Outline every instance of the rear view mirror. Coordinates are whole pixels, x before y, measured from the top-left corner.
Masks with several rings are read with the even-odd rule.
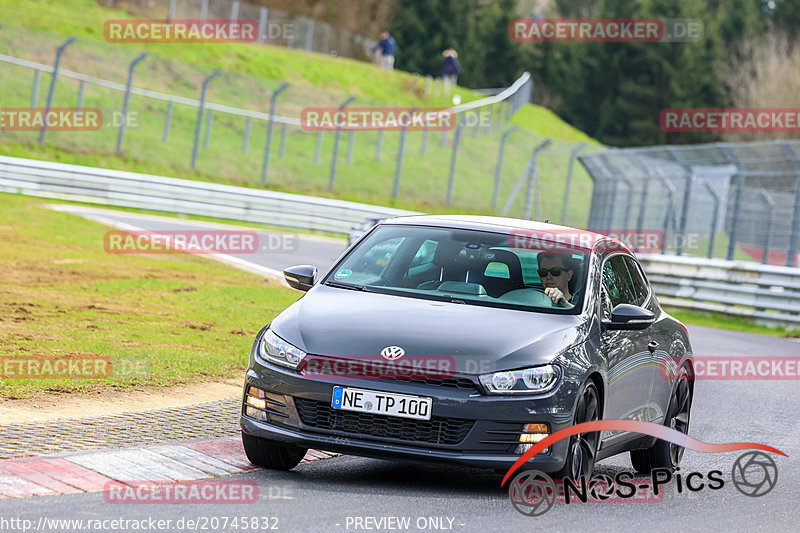
[[[316,281],[317,273],[317,268],[311,265],[296,265],[288,268],[284,270],[284,277],[287,282],[292,288],[303,291],[307,291],[313,286]]]
[[[604,330],[641,330],[645,329],[655,322],[655,314],[644,308],[628,304],[618,304],[612,311],[611,320],[602,320]]]

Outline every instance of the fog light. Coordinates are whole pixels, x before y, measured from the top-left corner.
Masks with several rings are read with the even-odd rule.
[[[262,410],[266,409],[266,402],[264,399],[258,398],[252,396],[248,396],[246,402],[247,404]]]
[[[249,386],[248,389],[247,393],[252,396],[259,398],[265,398],[265,391],[256,387],[252,386]]]
[[[245,410],[245,414],[249,417],[256,419],[256,420],[267,421],[267,416],[266,412],[262,411],[250,406],[246,406]]]
[[[523,431],[519,437],[519,442],[524,443],[537,443],[545,438],[550,434],[546,424],[527,424],[523,427]]]
[[[516,449],[514,453],[521,455],[528,451],[529,450],[535,445],[531,443],[527,444],[519,444]],[[545,454],[550,452],[550,448],[548,447],[541,451],[540,454]]]

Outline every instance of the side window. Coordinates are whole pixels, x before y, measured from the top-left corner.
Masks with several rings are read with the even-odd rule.
[[[625,256],[624,258],[631,278],[633,287],[637,298],[635,304],[641,306],[646,301],[649,290],[647,283],[643,276],[639,267],[635,260],[631,257]]]
[[[607,293],[612,308],[623,303],[636,305],[637,297],[636,293],[633,287],[624,256],[618,255],[612,257],[605,262],[603,268],[603,288]]]
[[[432,240],[425,240],[420,247],[415,255],[410,262],[409,267],[410,268],[430,263],[433,261],[434,256],[438,243]]]

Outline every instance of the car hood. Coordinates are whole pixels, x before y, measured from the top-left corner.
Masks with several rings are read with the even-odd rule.
[[[579,316],[549,314],[436,301],[335,288],[319,285],[273,320],[271,327],[277,335],[310,354],[335,357],[375,359],[386,346],[400,346],[407,356],[437,356],[454,358],[456,372],[474,374],[546,364],[567,348],[585,340],[587,327]]]

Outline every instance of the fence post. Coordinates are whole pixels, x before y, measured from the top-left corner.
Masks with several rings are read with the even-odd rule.
[[[239,0],[234,0],[231,4],[231,10],[230,21],[234,22],[234,21],[238,20],[238,16],[240,4]]]
[[[328,189],[333,189],[335,180],[336,168],[338,154],[338,150],[341,132],[341,128],[338,124],[339,120],[337,115],[337,126],[334,137],[334,142],[332,159]],[[344,108],[352,102],[357,97],[351,96],[340,105],[338,114],[343,112]]]
[[[443,129],[441,133],[440,143],[440,147],[443,148],[446,146],[447,136],[447,129]]]
[[[149,52],[143,52],[135,59],[130,63],[123,102],[122,115],[116,145],[116,153],[121,153],[122,142],[127,121],[127,115],[128,111],[130,94],[132,86],[133,73],[136,65],[146,58]],[[83,82],[81,82],[81,89],[79,99],[82,105],[82,94]]]
[[[431,75],[426,75],[425,81],[424,92],[426,95],[430,94],[431,90],[432,79]]]
[[[399,143],[394,180],[392,196],[393,199],[397,198],[399,191],[400,179],[401,177],[402,161],[404,154],[408,123],[412,120],[410,119],[404,123]],[[412,117],[417,108],[415,107],[409,112]]]
[[[252,117],[247,117],[246,119],[242,147],[242,153],[245,154],[247,153],[249,145],[249,140],[251,131],[252,123]]]
[[[766,192],[762,190],[760,194],[761,199],[765,202],[769,215],[766,232],[763,255],[762,260],[762,264],[768,264],[769,250],[771,245],[773,228],[775,216],[775,202],[768,196]]]
[[[427,128],[422,132],[421,146],[420,149],[420,155],[424,155],[426,153],[428,136],[429,132]]]
[[[376,147],[375,154],[375,160],[377,163],[380,159],[382,147],[383,138],[384,130],[380,128],[377,133]]]
[[[712,197],[714,202],[713,215],[709,245],[707,256],[709,259],[713,258],[715,239],[718,227],[719,211],[721,200],[717,192],[707,183],[703,182],[704,185]]]
[[[83,109],[84,98],[85,84],[85,83],[82,79],[79,84],[78,98],[77,107],[79,110]]]
[[[289,82],[283,82],[272,95],[270,101],[270,107],[267,137],[263,162],[262,167],[262,174],[261,179],[262,185],[266,185],[267,175],[268,170],[272,138],[273,125],[275,112],[276,100],[279,94],[289,86]]]
[[[285,155],[286,142],[287,136],[287,124],[283,123],[281,129],[281,135],[279,153],[279,159],[283,159]]]
[[[173,102],[168,102],[165,120],[163,134],[162,138],[162,142],[167,142],[169,138],[171,118],[172,114]]]
[[[355,130],[350,130],[348,137],[348,142],[346,160],[346,165],[352,165],[352,160],[354,140]]]
[[[517,125],[513,125],[512,127],[502,134],[500,142],[496,167],[494,185],[492,199],[492,211],[496,210],[503,163],[504,151],[505,144],[509,135],[515,131],[518,127]]]
[[[44,118],[41,130],[40,129],[39,143],[43,145],[46,134],[47,120],[52,103],[59,66],[62,54],[66,48],[78,39],[75,37],[70,37],[67,41],[57,48],[55,60],[48,93]]]
[[[656,177],[660,180],[667,190],[668,197],[667,206],[664,215],[664,221],[662,224],[662,238],[663,240],[661,254],[665,254],[668,241],[667,236],[669,228],[669,224],[670,220],[673,216],[674,206],[674,199],[676,191],[673,185],[663,176],[657,172]],[[675,229],[673,223],[673,230]]]
[[[307,30],[305,38],[305,49],[310,51],[312,48],[313,42],[314,22],[314,18],[309,18],[309,23],[307,27]]]
[[[538,190],[538,179],[536,178],[537,170],[537,160],[539,152],[551,143],[551,139],[548,138],[534,148],[531,165],[529,171],[526,198],[523,214],[523,218],[527,219],[531,219],[531,210],[534,191],[534,184]],[[537,216],[541,216],[540,193],[537,189]]]
[[[624,211],[624,216],[622,229],[625,231],[629,231],[630,228],[628,227],[630,215],[630,206],[632,205],[633,193],[634,186],[630,179],[624,176],[620,175],[619,178],[625,183],[628,188],[625,205],[627,207]]]
[[[201,20],[207,20],[208,0],[201,0],[201,4],[199,18]]]
[[[191,164],[193,170],[196,166],[196,162],[201,129],[207,89],[209,83],[215,78],[220,75],[222,71],[219,69],[215,69],[209,76],[205,78],[202,84],[200,100],[198,108],[198,113],[194,137]]]
[[[571,151],[565,185],[564,195],[562,203],[562,208],[560,222],[563,225],[565,221],[568,201],[574,165],[575,160],[579,152],[586,146],[587,142],[582,142]]]
[[[465,120],[462,116],[462,120],[457,124],[454,138],[449,175],[446,199],[447,206],[452,205],[452,200],[454,181],[455,170],[457,159],[458,148],[462,136]]]
[[[213,122],[213,110],[209,109],[206,112],[206,124],[204,137],[203,148],[208,148],[209,145]]]
[[[172,21],[175,17],[176,5],[177,0],[169,0],[169,5],[167,19]]]
[[[782,142],[781,145],[788,158],[797,172],[795,184],[795,193],[793,213],[791,227],[786,266],[794,267],[798,249],[798,239],[800,239],[800,161],[792,148],[786,142]]]
[[[31,103],[31,108],[35,108],[37,103],[38,97],[40,77],[40,71],[35,69],[34,74],[34,78],[32,94]]]
[[[259,24],[259,32],[258,41],[263,43],[266,42],[266,29],[268,13],[268,8],[263,7],[260,9]]]

